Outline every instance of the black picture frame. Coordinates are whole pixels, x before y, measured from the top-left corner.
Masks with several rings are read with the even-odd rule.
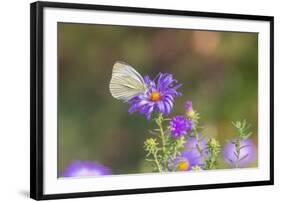
[[[30,197],[37,200],[70,198],[128,194],[180,191],[206,189],[253,186],[268,185],[274,185],[274,108],[274,55],[274,17],[270,16],[248,15],[222,13],[175,10],[141,8],[113,6],[94,5],[69,3],[47,2],[35,2],[30,5],[30,65],[30,81],[31,87],[30,92],[31,96],[30,97],[30,152]],[[260,21],[268,21],[270,25],[270,90],[270,120],[270,148],[270,180],[264,181],[260,181],[232,183],[210,184],[186,186],[166,187],[158,188],[160,187],[139,189],[105,191],[74,193],[54,194],[46,195],[43,191],[43,139],[43,130],[44,126],[43,121],[43,104],[44,106],[43,86],[43,28],[44,19],[43,9],[47,7],[69,9],[93,10],[117,11],[135,13],[139,13],[158,14],[216,18],[236,19]]]

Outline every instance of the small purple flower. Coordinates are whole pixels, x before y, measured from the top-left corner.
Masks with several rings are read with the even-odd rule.
[[[166,74],[160,73],[156,82],[157,77],[153,80],[150,79],[149,76],[145,76],[144,79],[148,88],[146,92],[138,95],[134,97],[130,100],[128,102],[131,106],[128,113],[138,112],[141,114],[145,115],[147,119],[150,119],[153,112],[159,112],[165,114],[163,115],[168,115],[171,111],[173,107],[174,98],[181,95],[177,90],[182,84],[175,85],[178,81],[174,79],[172,74],[164,73]]]
[[[74,177],[89,176],[93,176],[108,175],[112,173],[110,169],[99,163],[95,162],[87,161],[83,161],[78,160],[74,161],[64,170],[63,177]]]
[[[185,135],[193,129],[193,123],[190,119],[189,121],[185,116],[175,116],[170,122],[172,136],[176,138],[180,137]]]
[[[252,140],[250,139],[246,139],[244,140],[240,140],[240,150],[239,159],[238,157],[235,146],[235,144],[233,143],[235,140],[230,141],[225,145],[223,154],[224,156],[225,161],[231,166],[234,167],[238,166],[239,167],[244,167],[252,163],[256,160],[256,153],[257,155],[256,147]]]
[[[191,169],[195,166],[198,166],[202,168],[203,170],[204,166],[204,158],[208,155],[206,151],[207,145],[207,140],[201,136],[199,136],[198,140],[194,137],[189,137],[185,146],[185,151],[180,155],[182,156],[177,157],[176,161],[177,169],[181,171],[186,171],[193,170]],[[200,153],[198,149],[200,149],[201,152]]]

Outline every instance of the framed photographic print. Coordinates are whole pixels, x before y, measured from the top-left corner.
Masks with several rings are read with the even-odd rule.
[[[31,197],[38,200],[78,197],[190,190],[265,185],[273,185],[273,25],[273,17],[265,16],[170,10],[65,3],[45,2],[36,2],[31,4],[31,186]]]

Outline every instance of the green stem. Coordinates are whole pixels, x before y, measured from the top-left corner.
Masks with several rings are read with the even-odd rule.
[[[179,148],[180,149],[184,148],[184,143],[185,145],[186,141],[184,137],[180,137],[180,139],[177,139],[175,143],[175,145],[173,149],[173,153],[171,157],[173,157],[170,159],[175,160],[179,152]],[[178,142],[182,143],[180,145],[182,146],[179,146]]]
[[[237,138],[236,143],[235,141],[235,145],[237,156],[237,160],[235,164],[235,168],[239,168],[239,164],[240,154],[240,146],[241,142],[240,144],[240,138]]]
[[[175,147],[173,152],[172,159],[173,160],[175,160],[177,156],[177,148]]]
[[[201,156],[203,157],[202,143],[200,139],[199,141],[198,131],[197,133],[196,127],[194,130],[196,141],[197,141],[196,148],[200,155]],[[204,161],[205,161],[204,157],[203,160]]]
[[[157,157],[157,152],[155,152],[154,154],[153,152],[153,157],[154,157],[157,168],[159,172],[162,172],[162,169]]]
[[[157,121],[156,122],[159,128],[160,136],[160,138],[162,142],[162,151],[163,157],[162,164],[165,171],[167,171],[166,164],[167,163],[166,160],[167,162],[166,155],[166,142],[165,135],[162,124],[163,120],[163,117],[161,113],[160,113]]]
[[[165,137],[162,125],[162,121],[159,125],[161,139],[162,141],[162,149],[164,154],[166,151],[166,146],[165,148],[166,144]]]

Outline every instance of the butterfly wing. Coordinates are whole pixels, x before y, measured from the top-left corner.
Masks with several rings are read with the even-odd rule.
[[[126,102],[137,95],[144,92],[146,90],[146,86],[145,82],[143,78],[134,68],[127,64],[123,62],[117,61],[114,65],[113,67],[112,76],[109,87],[112,96],[117,99],[122,100]]]

